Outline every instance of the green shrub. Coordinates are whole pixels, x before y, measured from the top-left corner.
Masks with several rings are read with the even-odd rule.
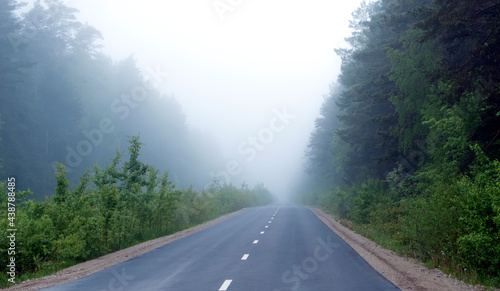
[[[120,167],[122,153],[118,153],[103,170],[96,164],[91,174],[87,173],[81,177],[80,183],[72,192],[70,182],[66,177],[67,172],[62,164],[58,164],[55,174],[57,184],[54,195],[41,202],[31,200],[21,203],[30,192],[17,192],[16,225],[20,226],[16,235],[16,264],[17,278],[29,278],[31,273],[40,272],[46,275],[48,270],[52,271],[151,239],[169,234],[242,208],[272,202],[272,197],[268,190],[260,184],[253,189],[246,187],[239,189],[231,185],[216,185],[209,191],[198,192],[192,188],[181,190],[175,190],[175,185],[168,178],[168,171],[162,174],[154,168],[139,161],[139,152],[141,145],[138,136],[130,138],[129,160]],[[5,218],[0,220],[0,260],[7,262],[7,249],[9,244],[6,232],[8,228],[7,208],[0,208],[0,215]],[[0,287],[10,286],[3,264],[0,268]],[[0,202],[6,205],[8,197],[4,183],[0,182]]]
[[[353,221],[357,223],[366,224],[370,223],[370,219],[371,213],[375,212],[375,211],[380,204],[385,205],[386,208],[391,200],[389,192],[385,182],[380,180],[368,180],[367,182],[362,184],[360,189],[355,192],[353,215]]]
[[[492,276],[500,276],[500,161],[490,161],[483,153],[478,146],[472,147],[477,156],[477,161],[472,168],[471,177],[464,177],[459,183],[461,192],[464,197],[460,204],[460,210],[461,214],[459,220],[464,232],[457,241],[459,252],[465,264],[469,267],[475,268],[481,273]]]

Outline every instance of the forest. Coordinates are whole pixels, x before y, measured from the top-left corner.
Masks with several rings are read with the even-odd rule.
[[[117,62],[102,53],[97,41],[103,38],[98,30],[76,19],[77,10],[67,6],[61,1],[39,1],[27,12],[17,13],[24,6],[15,1],[0,1],[0,182],[1,203],[6,206],[15,203],[15,217],[9,215],[11,206],[1,208],[0,260],[8,263],[10,255],[15,254],[16,282],[53,273],[59,269],[193,226],[245,207],[267,204],[273,201],[272,193],[261,183],[250,188],[245,182],[239,187],[222,183],[218,180],[205,181],[210,168],[202,162],[211,143],[191,131],[179,104],[173,97],[162,94],[159,89],[164,73],[161,68],[155,67],[145,71],[140,70],[133,56]],[[0,266],[0,287],[10,286],[13,282],[9,281],[6,264]],[[11,225],[22,225],[15,234],[15,248],[8,250]]]
[[[364,2],[353,12],[346,44],[331,51],[341,59],[341,72],[324,99],[306,150],[306,175],[297,178],[293,200],[303,204],[320,207],[357,232],[402,255],[422,261],[430,268],[437,268],[469,283],[500,287],[500,71],[500,0],[379,0]],[[35,1],[29,10],[17,0],[1,0],[0,5],[0,199],[4,206],[0,211],[0,262],[8,262],[12,251],[16,252],[16,282],[53,273],[57,270],[196,225],[242,208],[272,203],[273,195],[263,184],[234,186],[218,180],[207,181],[207,173],[214,169],[209,160],[215,156],[213,142],[190,126],[177,99],[161,91],[167,73],[159,66],[144,69],[133,55],[117,61],[102,52],[103,36],[99,30],[77,19],[78,9],[67,6],[60,0]],[[0,287],[11,286],[5,263],[0,268]],[[15,249],[9,249],[12,225],[23,225],[16,231]],[[284,179],[278,171],[270,171],[273,180]]]
[[[273,199],[271,194],[261,183],[250,189],[245,183],[239,188],[214,180],[209,187],[200,193],[191,187],[184,189],[176,189],[173,181],[169,179],[169,171],[162,172],[138,159],[143,145],[139,140],[139,136],[129,137],[128,160],[123,162],[124,153],[117,152],[114,158],[103,168],[96,165],[82,176],[78,185],[70,190],[71,185],[66,176],[67,171],[64,165],[58,163],[55,174],[56,186],[54,195],[47,197],[43,202],[27,198],[32,194],[29,190],[17,192],[15,196],[16,209],[14,217],[8,216],[9,208],[1,208],[1,215],[10,219],[2,219],[0,223],[2,235],[0,241],[3,245],[0,258],[8,263],[10,255],[16,255],[15,266],[17,274],[16,283],[32,278],[47,275],[66,267],[135,245],[139,243],[179,231],[246,207],[270,204]],[[0,277],[0,287],[12,286],[8,272],[8,268],[3,265]],[[2,204],[7,205],[11,196],[7,192],[8,187],[2,181]],[[23,226],[14,232],[15,244],[11,245],[12,225]]]
[[[20,15],[17,11],[24,7],[11,0],[0,3],[0,48],[1,52],[0,91],[0,133],[1,141],[0,179],[5,182],[8,175],[18,174],[17,188],[23,190],[32,189],[34,197],[39,200],[52,193],[55,186],[53,175],[58,162],[65,163],[69,180],[77,180],[95,163],[103,164],[113,157],[116,150],[122,151],[127,148],[127,136],[141,134],[141,141],[145,143],[143,158],[145,162],[159,168],[167,166],[172,178],[179,185],[186,187],[193,185],[199,188],[210,182],[197,177],[206,177],[210,169],[200,161],[210,142],[195,134],[187,124],[180,105],[174,97],[161,93],[159,88],[165,80],[164,68],[157,66],[140,70],[133,56],[117,62],[102,52],[99,42],[103,37],[98,30],[77,20],[77,10],[65,5],[60,1],[37,2],[34,7]]]
[[[490,286],[500,286],[500,74],[500,1],[432,0],[381,0],[362,4],[352,15],[350,36],[346,38],[347,46],[335,50],[342,60],[341,73],[325,99],[311,135],[307,152],[309,180],[303,185],[297,199],[307,204],[320,206],[360,233],[386,247],[440,269],[461,279]]]

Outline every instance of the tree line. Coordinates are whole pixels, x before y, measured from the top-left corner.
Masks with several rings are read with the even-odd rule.
[[[190,187],[182,190],[176,188],[167,171],[162,173],[154,167],[144,163],[138,158],[143,145],[137,136],[129,137],[128,160],[123,161],[124,153],[117,151],[115,157],[102,168],[97,163],[80,178],[80,182],[73,190],[66,176],[67,172],[64,165],[59,164],[55,173],[56,186],[54,195],[46,197],[43,201],[28,199],[30,191],[20,191],[16,193],[15,225],[17,225],[15,253],[16,283],[31,278],[50,274],[63,268],[82,262],[152,239],[170,234],[243,208],[271,203],[273,199],[271,194],[261,183],[250,189],[245,183],[239,188],[214,180],[207,189],[200,192]],[[0,261],[9,262],[9,224],[6,207],[1,207],[0,214],[3,218],[0,222]],[[0,267],[0,287],[9,286],[6,263]],[[7,188],[2,181],[0,184],[2,204],[7,205]]]
[[[158,90],[159,86],[168,80],[161,64],[150,64],[151,68],[139,68],[133,56],[116,62],[101,51],[102,34],[93,27],[78,21],[76,9],[67,6],[60,0],[35,2],[33,7],[28,9],[14,0],[5,0],[0,3],[0,177],[3,182],[9,176],[17,176],[19,190],[31,189],[36,199],[42,199],[53,192],[55,185],[52,173],[57,169],[57,162],[66,164],[69,179],[76,180],[95,162],[104,163],[113,157],[115,149],[123,150],[127,145],[126,136],[141,134],[141,139],[147,145],[143,154],[144,160],[162,170],[169,169],[173,180],[184,187],[191,185],[202,186],[210,182],[207,174],[211,168],[200,161],[205,149],[201,145],[208,142],[196,137],[186,123],[186,119],[179,104],[172,96],[164,95]]]
[[[500,63],[500,1],[432,0],[380,0],[363,4],[354,12],[350,25],[352,33],[346,40],[348,47],[335,49],[342,61],[341,74],[325,100],[311,136],[307,154],[309,161],[307,170],[311,178],[302,188],[309,188],[308,192],[297,197],[304,202],[322,206],[340,218],[353,221],[359,231],[384,245],[427,262],[429,266],[436,267],[470,281],[500,287],[500,74],[498,70]]]
[[[162,95],[158,89],[165,76],[162,67],[154,65],[143,72],[132,56],[118,62],[103,54],[99,42],[103,37],[98,30],[77,20],[77,10],[67,6],[60,0],[35,1],[34,6],[28,9],[14,0],[0,0],[0,200],[4,207],[0,207],[0,260],[5,263],[0,266],[0,287],[10,286],[7,264],[9,260],[9,225],[7,204],[9,197],[7,184],[8,178],[15,178],[16,207],[15,216],[16,233],[15,248],[16,283],[31,278],[46,275],[63,268],[151,239],[173,233],[245,207],[267,204],[273,200],[270,193],[261,183],[252,188],[244,183],[240,188],[215,180],[206,188],[210,166],[205,157],[211,142],[192,133],[178,102],[171,96]]]

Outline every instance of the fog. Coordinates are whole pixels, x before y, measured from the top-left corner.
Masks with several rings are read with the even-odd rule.
[[[145,75],[161,80],[161,92],[175,98],[181,106],[192,134],[201,134],[210,140],[206,145],[204,161],[199,162],[211,168],[202,179],[208,182],[215,176],[226,182],[239,185],[244,181],[251,185],[262,182],[276,195],[287,195],[293,182],[303,171],[304,153],[324,96],[340,71],[340,60],[333,50],[344,45],[344,37],[348,36],[350,13],[359,6],[360,1],[288,1],[280,0],[270,1],[220,0],[192,1],[122,0],[118,1],[86,0],[82,1],[63,1],[68,6],[77,8],[79,20],[94,27],[103,34],[102,51],[117,61],[133,55]]]

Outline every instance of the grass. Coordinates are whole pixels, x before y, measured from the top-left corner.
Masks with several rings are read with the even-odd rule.
[[[392,251],[401,256],[409,257],[421,262],[426,267],[430,269],[437,268],[441,270],[444,274],[447,274],[457,279],[462,280],[468,284],[477,285],[481,285],[486,290],[500,290],[495,288],[500,286],[500,278],[494,277],[480,276],[474,269],[463,269],[442,254],[430,254],[426,257],[419,256],[416,252],[411,250],[409,246],[402,244],[397,238],[397,231],[396,233],[397,226],[386,223],[382,225],[374,224],[358,224],[346,219],[339,218],[329,210],[324,209],[324,211],[335,217],[340,224],[361,235],[369,239],[384,248]]]
[[[159,234],[154,232],[142,233],[138,233],[124,241],[120,250],[139,244],[143,242],[158,238],[163,236],[168,235],[187,229],[194,227],[217,218],[227,214],[227,213],[224,214],[216,215],[212,215],[204,221],[197,223],[193,222],[186,225],[170,228],[167,234]],[[59,263],[49,262],[43,263],[39,271],[24,273],[16,277],[16,284],[22,283],[22,282],[39,278],[51,275],[59,271],[84,262],[82,261],[64,261]],[[0,288],[7,288],[12,286],[13,284],[9,282],[6,273],[0,273]]]
[[[35,272],[31,272],[25,273],[20,276],[16,278],[15,282],[18,284],[25,281],[39,278],[51,275],[59,271],[64,269],[75,265],[82,262],[74,261],[66,261],[58,263],[44,263],[42,268]],[[8,281],[8,277],[2,272],[0,275],[0,288],[8,288],[14,285]]]

